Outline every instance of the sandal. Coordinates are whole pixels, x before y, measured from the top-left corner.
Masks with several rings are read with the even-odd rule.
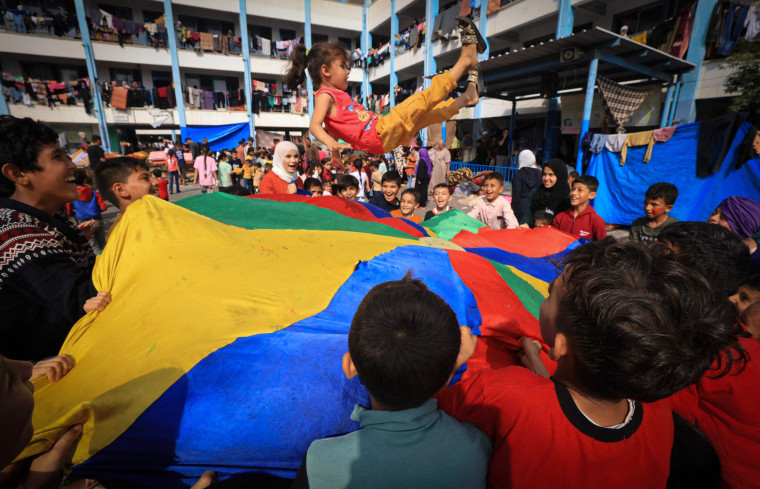
[[[483,97],[485,94],[485,89],[484,85],[483,80],[479,75],[479,70],[477,66],[476,68],[472,70],[468,73],[467,80],[466,78],[467,83],[472,83],[476,85],[477,91],[479,97]]]
[[[477,44],[477,53],[482,54],[487,48],[486,40],[482,36],[475,24],[472,20],[466,17],[456,17],[456,19],[459,23],[460,28],[462,32],[461,37],[463,45]]]

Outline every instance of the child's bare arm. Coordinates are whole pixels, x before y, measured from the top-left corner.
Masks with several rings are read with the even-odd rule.
[[[350,145],[344,145],[339,143],[336,139],[329,135],[323,127],[324,119],[330,111],[334,103],[332,96],[327,93],[321,93],[315,98],[314,111],[310,123],[310,130],[311,134],[324,144],[332,152],[350,148]]]

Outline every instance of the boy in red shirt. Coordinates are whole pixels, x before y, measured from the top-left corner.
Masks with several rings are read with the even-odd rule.
[[[152,172],[156,178],[158,183],[158,196],[164,200],[169,201],[168,186],[168,180],[162,177],[162,172],[158,169],[154,169]]]
[[[595,198],[599,183],[595,177],[587,175],[576,177],[570,195],[571,208],[557,215],[554,219],[552,227],[582,239],[596,241],[607,237],[606,227],[602,218],[597,215],[593,207],[589,205],[590,200]]]
[[[660,403],[649,405],[695,382],[723,352],[738,349],[737,331],[725,317],[725,304],[703,278],[676,261],[660,247],[653,248],[633,243],[617,243],[612,238],[579,246],[567,255],[562,274],[551,283],[549,296],[541,306],[539,316],[541,334],[557,364],[552,377],[539,358],[537,342],[523,338],[525,368],[513,366],[495,370],[483,369],[437,394],[440,408],[461,421],[471,422],[489,435],[495,449],[490,465],[488,485],[493,488],[529,487],[598,488],[665,488],[668,481],[694,488],[694,481],[716,485],[720,475],[717,457],[707,442],[700,439],[695,429]],[[469,358],[475,347],[464,338],[460,362]],[[724,360],[719,375],[732,365]]]

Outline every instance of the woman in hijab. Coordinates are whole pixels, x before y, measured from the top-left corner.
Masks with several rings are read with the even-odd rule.
[[[754,234],[760,231],[760,203],[745,197],[732,196],[723,200],[708,219],[708,223],[717,224],[728,229],[740,238],[749,249],[751,260],[748,275],[760,274],[760,254],[758,241],[753,238]]]
[[[546,163],[543,169],[542,176],[542,184],[537,186],[530,194],[529,203],[525,208],[521,222],[521,227],[527,227],[532,226],[535,213],[540,210],[547,212],[552,218],[570,207],[568,177],[566,165],[561,159],[553,158]]]
[[[296,179],[298,178],[297,168],[299,163],[299,151],[297,146],[291,142],[287,141],[281,141],[275,146],[273,159],[272,170],[264,175],[259,186],[260,194],[293,194],[297,193]]]
[[[542,172],[537,165],[534,153],[530,150],[526,149],[519,153],[518,162],[518,169],[512,181],[512,209],[519,222],[522,219],[525,209],[528,204],[531,191],[541,184]]]
[[[423,148],[419,150],[419,157],[415,169],[415,189],[418,194],[419,204],[420,208],[425,208],[427,204],[428,188],[431,178],[433,169],[433,165],[428,153],[427,149]]]

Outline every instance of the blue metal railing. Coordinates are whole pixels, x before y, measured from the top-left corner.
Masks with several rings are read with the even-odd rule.
[[[507,167],[486,165],[471,163],[465,163],[461,161],[451,161],[450,166],[451,171],[467,167],[475,174],[482,172],[489,172],[496,171],[504,176],[505,181],[512,181],[514,177],[514,173],[517,171],[518,167]]]

